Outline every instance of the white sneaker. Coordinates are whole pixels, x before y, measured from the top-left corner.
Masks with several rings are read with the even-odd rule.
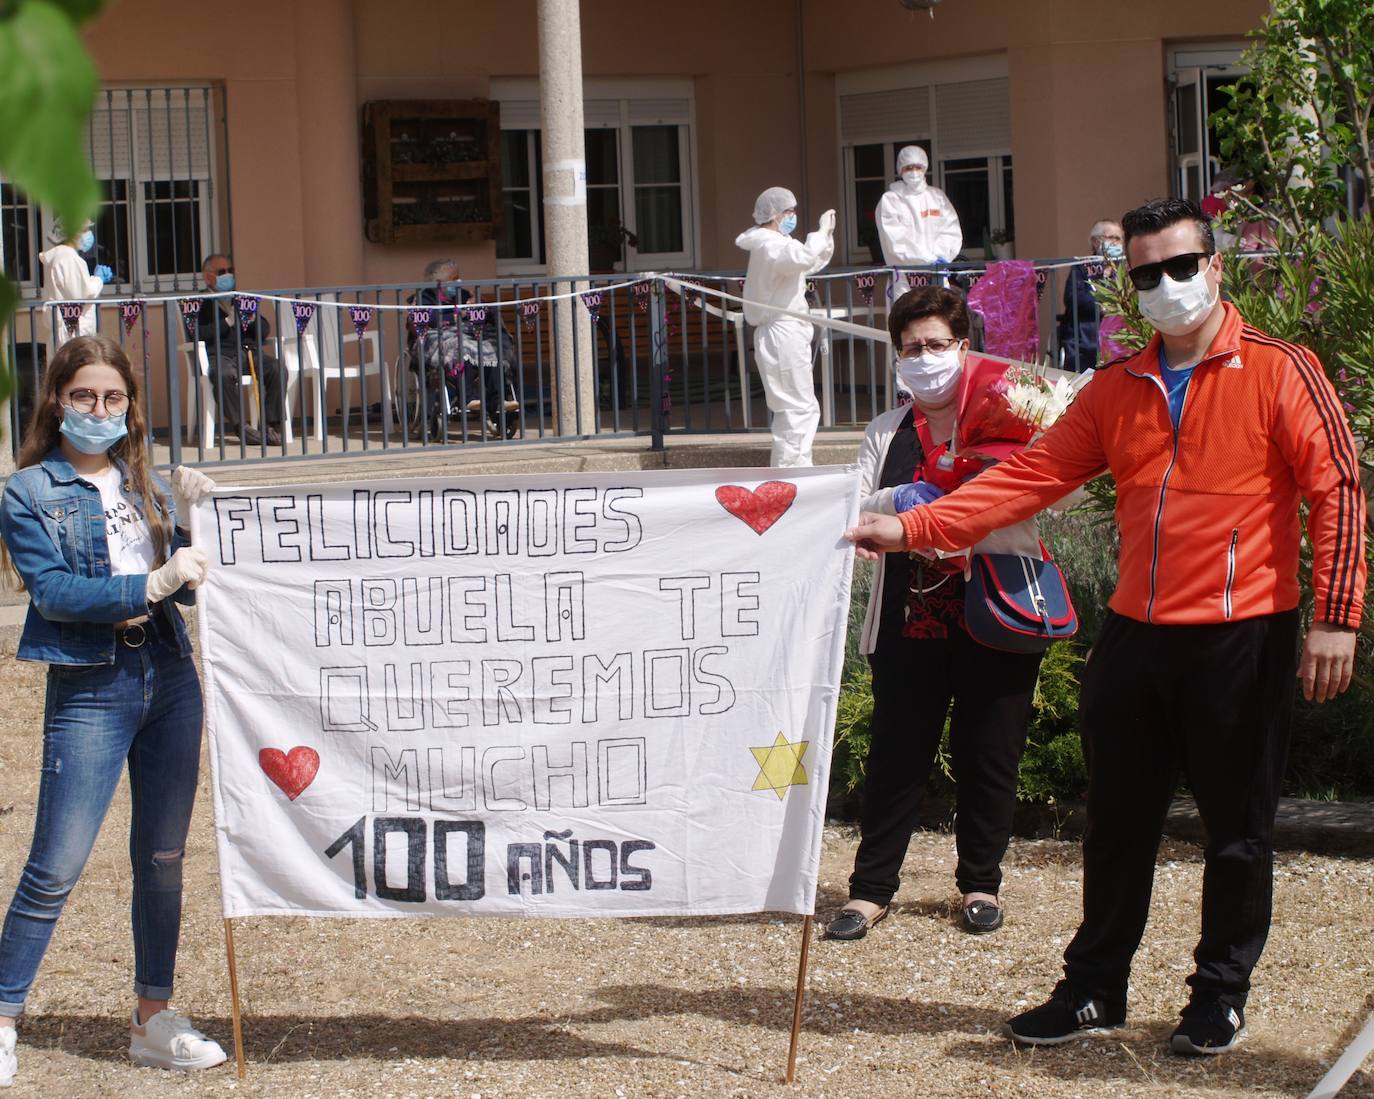
[[[182,1071],[210,1068],[226,1061],[226,1054],[218,1044],[194,1028],[189,1019],[169,1007],[154,1015],[142,1026],[138,1025],[136,1008],[131,1018],[131,1036],[129,1055],[135,1065]]]
[[[16,1050],[17,1032],[13,1027],[2,1027],[0,1031],[0,1087],[11,1087],[17,1073],[17,1057]]]

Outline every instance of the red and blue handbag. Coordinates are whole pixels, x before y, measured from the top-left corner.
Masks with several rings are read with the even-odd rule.
[[[1073,636],[1079,628],[1078,616],[1072,604],[1062,572],[1041,544],[1045,560],[1023,555],[974,553],[971,562],[971,573],[965,588],[965,626],[974,640],[990,648],[1013,652],[1043,652],[1054,641]]]

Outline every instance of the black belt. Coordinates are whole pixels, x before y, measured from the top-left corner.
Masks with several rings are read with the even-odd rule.
[[[143,622],[135,623],[116,629],[115,634],[117,642],[130,649],[139,649],[151,641],[169,642],[168,629],[154,618],[151,617]]]

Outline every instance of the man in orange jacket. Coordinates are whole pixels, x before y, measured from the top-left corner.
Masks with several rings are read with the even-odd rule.
[[[1046,1045],[1124,1024],[1130,963],[1146,925],[1159,837],[1180,769],[1186,774],[1206,830],[1201,930],[1188,1004],[1170,1043],[1176,1053],[1213,1054],[1230,1050],[1242,1033],[1250,974],[1264,947],[1272,912],[1272,831],[1287,752],[1294,683],[1300,677],[1308,699],[1331,699],[1349,686],[1365,588],[1364,511],[1356,448],[1336,395],[1312,352],[1254,330],[1220,295],[1222,266],[1206,216],[1188,199],[1150,201],[1123,217],[1126,255],[1143,314],[1159,332],[1142,352],[1107,364],[1039,443],[933,503],[893,516],[865,514],[847,535],[862,557],[910,549],[957,550],[1036,512],[1103,471],[1115,476],[1120,540],[1119,583],[1083,674],[1079,722],[1089,776],[1081,925],[1065,953],[1065,976],[1046,1003],[1011,1019],[1005,1030],[1019,1044]],[[1316,613],[1298,661],[1300,497],[1308,503]]]

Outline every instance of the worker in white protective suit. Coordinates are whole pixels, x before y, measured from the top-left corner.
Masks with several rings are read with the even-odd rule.
[[[44,273],[44,302],[71,302],[99,297],[106,283],[113,281],[113,273],[108,266],[98,265],[92,275],[83,256],[95,248],[93,225],[90,221],[85,222],[80,231],[73,235],[64,230],[60,219],[54,219],[48,234],[52,247],[38,254]],[[69,331],[56,306],[47,306],[44,322],[47,346],[47,361],[51,362],[59,348],[73,336],[94,334],[97,330],[94,304],[86,304],[81,309],[75,331]]]
[[[956,260],[962,248],[962,234],[957,213],[945,193],[927,183],[928,156],[920,146],[910,145],[900,149],[897,160],[898,180],[891,184],[880,200],[875,215],[885,264],[894,267],[922,266]]]
[[[811,350],[814,327],[808,320],[778,312],[809,313],[805,293],[805,277],[827,266],[834,249],[835,210],[828,210],[821,216],[818,228],[803,242],[791,238],[797,224],[795,195],[783,187],[771,187],[758,196],[752,217],[756,225],[738,236],[736,245],[750,254],[743,293],[745,319],[753,326],[756,361],[764,384],[767,406],[772,414],[772,467],[810,466],[812,444],[821,417],[814,389]]]

